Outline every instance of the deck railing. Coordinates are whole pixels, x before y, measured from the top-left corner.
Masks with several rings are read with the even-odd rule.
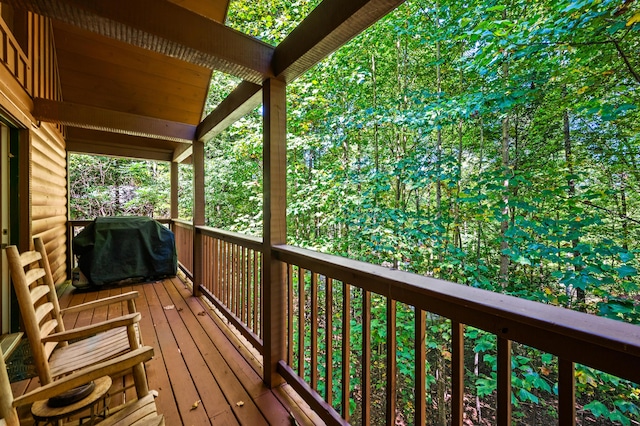
[[[194,227],[190,222],[182,220],[175,219],[171,221],[171,230],[174,232],[179,264],[184,273],[191,279],[193,278],[192,274],[193,268],[193,259]]]
[[[465,371],[473,371],[473,365],[465,367],[465,330],[482,330],[497,338],[497,391],[495,395],[495,416],[498,425],[510,425],[512,410],[512,377],[516,348],[524,345],[541,350],[540,356],[554,354],[558,369],[558,418],[561,425],[575,424],[576,410],[574,366],[580,363],[636,383],[640,382],[640,369],[634,368],[640,361],[640,327],[561,308],[343,258],[288,246],[278,246],[273,249],[277,258],[289,266],[289,346],[288,359],[279,364],[281,375],[300,392],[313,396],[312,406],[322,413],[328,404],[338,408],[342,418],[349,420],[354,413],[363,424],[370,424],[374,389],[384,389],[386,424],[395,424],[400,375],[407,369],[413,369],[413,411],[413,424],[425,424],[428,406],[426,379],[428,346],[425,342],[428,333],[441,333],[450,335],[450,347],[436,350],[444,360],[435,360],[436,368],[450,376],[450,402],[446,416],[454,426],[464,424]],[[372,358],[372,337],[373,333],[387,336],[383,351],[397,356],[384,356],[382,366]],[[412,349],[401,348],[398,339],[400,332],[412,332]],[[386,308],[372,316],[372,300]],[[376,383],[373,376],[384,379],[386,383]],[[361,365],[357,372],[349,371],[355,365]],[[353,395],[360,399],[354,407]],[[444,323],[449,332],[440,327]]]
[[[482,333],[494,342],[496,388],[491,399],[495,403],[489,410],[497,425],[510,425],[512,421],[512,380],[523,373],[517,369],[524,352],[538,354],[541,368],[554,364],[555,374],[550,380],[557,383],[557,418],[562,426],[576,423],[576,364],[582,364],[636,383],[640,383],[640,327],[583,313],[330,255],[285,245],[272,247],[272,254],[286,266],[288,298],[275,308],[287,311],[287,357],[278,364],[279,372],[327,423],[336,424],[349,422],[394,424],[405,407],[399,407],[400,393],[412,395],[411,418],[413,424],[427,424],[434,410],[443,410],[432,401],[446,405],[446,412],[436,417],[450,424],[462,426],[470,392],[465,387],[465,376],[477,374],[477,358],[468,357],[477,341],[471,337]],[[258,348],[262,350],[260,291],[261,243],[259,239],[198,227],[203,237],[203,293],[219,307]],[[428,371],[445,378],[444,389],[428,382]],[[433,348],[433,333],[448,344]],[[384,342],[372,348],[372,342]]]
[[[250,342],[262,353],[263,347],[261,325],[261,299],[262,242],[260,238],[250,237],[205,227],[198,227],[197,232],[202,234],[203,272],[201,291]]]

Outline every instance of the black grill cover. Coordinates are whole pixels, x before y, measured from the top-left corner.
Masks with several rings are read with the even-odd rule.
[[[177,275],[177,257],[174,234],[160,223],[148,217],[99,217],[81,231],[78,235],[73,238],[73,246],[74,254],[78,256],[79,267],[91,284],[102,285],[128,279],[140,279],[150,280]]]

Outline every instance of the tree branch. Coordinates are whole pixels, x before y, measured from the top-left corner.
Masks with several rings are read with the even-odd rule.
[[[601,210],[605,211],[613,215],[615,215],[623,219],[631,221],[635,223],[640,224],[640,220],[635,219],[621,213],[616,212],[610,209],[594,204],[590,201],[586,200],[580,200],[581,203],[595,208]]]
[[[632,65],[629,61],[628,58],[624,52],[619,44],[619,42],[615,40],[612,40],[613,43],[616,48],[616,49],[622,58],[628,69],[638,83],[640,83],[640,74],[634,70]]]

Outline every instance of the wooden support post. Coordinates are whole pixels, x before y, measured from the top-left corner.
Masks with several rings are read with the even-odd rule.
[[[371,324],[372,320],[371,315],[371,292],[363,290],[362,317],[362,364],[365,366],[371,366],[371,351]],[[362,426],[371,426],[372,422],[371,415],[372,409],[371,405],[372,397],[371,375],[373,368],[362,368]],[[328,331],[332,327],[327,324],[327,334],[331,334]],[[425,422],[417,422],[416,420],[415,424],[425,424]]]
[[[170,219],[179,219],[178,202],[179,176],[179,163],[175,162],[171,162],[170,179]]]
[[[498,335],[497,373],[497,389],[496,414],[498,426],[510,426],[512,422],[511,391],[511,350],[512,342]]]
[[[201,295],[199,287],[203,281],[203,262],[202,235],[197,228],[205,225],[205,201],[204,178],[204,142],[198,141],[193,141],[193,164],[194,178],[193,219],[193,268],[192,272],[193,276],[193,295],[197,297]]]
[[[463,425],[464,419],[464,325],[455,321],[451,321],[452,335],[452,361],[451,366],[452,374],[452,396],[451,401],[452,418],[451,425]]]
[[[386,394],[386,424],[391,425],[395,424],[396,417],[397,385],[397,335],[396,337],[397,326],[396,322],[397,318],[397,306],[396,301],[388,297],[386,302],[387,306],[386,331],[387,329],[386,368],[387,385]]]
[[[420,309],[416,309],[415,316],[415,332],[414,339],[415,361],[415,413],[414,424],[419,425],[426,424],[426,369],[426,312]],[[370,388],[370,383],[366,385]],[[369,308],[370,310],[370,301]]]
[[[559,401],[558,414],[559,424],[570,426],[574,426],[576,423],[576,409],[575,386],[575,367],[574,363],[568,360],[560,358],[558,361],[559,371],[559,384],[558,388],[559,396]]]
[[[263,83],[263,117],[264,147],[263,153],[264,171],[263,184],[264,198],[263,281],[263,314],[264,368],[263,379],[268,387],[275,387],[284,381],[276,372],[278,362],[285,359],[286,340],[285,331],[287,311],[287,295],[285,265],[274,258],[271,249],[274,245],[286,243],[286,83],[270,78]]]

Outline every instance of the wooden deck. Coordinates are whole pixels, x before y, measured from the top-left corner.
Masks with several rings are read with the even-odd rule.
[[[60,298],[61,306],[64,307],[136,289],[141,295],[136,301],[137,309],[142,315],[141,326],[144,344],[155,347],[155,356],[146,366],[149,387],[158,391],[156,402],[159,411],[165,416],[167,425],[262,425],[323,424],[319,419],[287,384],[272,390],[266,388],[260,378],[261,358],[250,350],[201,299],[192,297],[189,287],[178,277],[157,282],[85,292],[80,292],[69,286]],[[72,317],[64,317],[67,327],[82,325],[119,315],[123,311],[117,306]],[[15,396],[38,385],[38,378],[12,384]]]

